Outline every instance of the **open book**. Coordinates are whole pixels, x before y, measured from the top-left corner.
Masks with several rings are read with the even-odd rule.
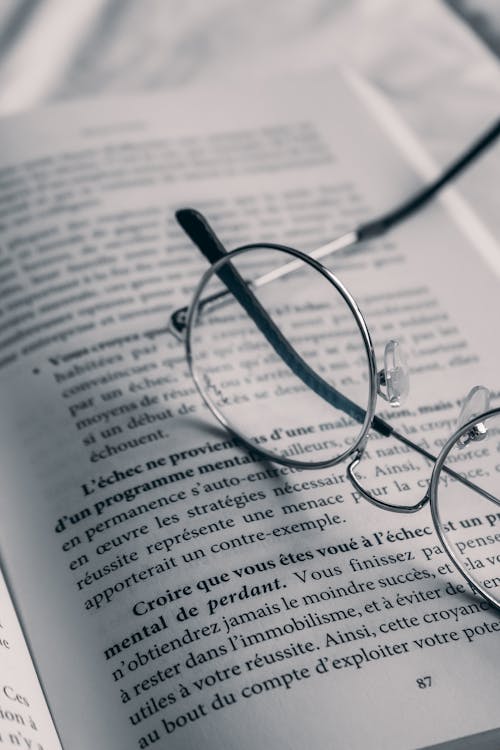
[[[307,251],[398,202],[422,181],[412,162],[420,155],[409,137],[358,81],[331,73],[228,93],[203,91],[110,102],[72,104],[6,121],[0,125],[0,312],[0,550],[6,587],[0,586],[0,747],[130,750],[141,748],[336,748],[499,747],[499,614],[470,592],[438,544],[428,509],[410,516],[386,513],[363,502],[346,479],[345,466],[315,472],[286,470],[249,454],[215,424],[189,377],[183,347],[166,329],[171,310],[187,304],[206,263],[175,223],[175,210],[186,204],[203,210],[228,248],[256,240],[283,242]],[[411,399],[394,417],[401,428],[436,452],[453,429],[461,398],[478,382],[498,390],[498,353],[490,323],[500,315],[498,259],[493,241],[455,194],[449,194],[388,238],[366,245],[364,251],[327,261],[360,303],[379,352],[387,338],[399,336],[409,352],[412,369]],[[403,492],[422,475],[405,465],[406,456],[379,444],[377,473],[393,496]],[[322,320],[302,323],[321,330]]]

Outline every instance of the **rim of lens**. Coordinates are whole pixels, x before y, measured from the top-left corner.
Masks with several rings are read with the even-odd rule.
[[[500,407],[495,408],[475,416],[453,433],[443,447],[434,466],[429,487],[430,499],[430,507],[435,529],[444,548],[457,570],[475,591],[479,592],[485,599],[497,609],[500,609],[500,603],[493,598],[464,568],[459,562],[455,552],[452,546],[448,541],[444,533],[438,507],[438,494],[437,489],[442,467],[451,450],[456,444],[458,439],[479,421],[488,419],[495,416],[500,415]]]
[[[370,428],[375,413],[377,394],[377,369],[374,351],[367,325],[354,299],[339,279],[322,264],[308,255],[292,247],[271,243],[254,243],[239,247],[229,252],[217,261],[206,270],[196,287],[187,317],[185,341],[186,354],[189,370],[198,391],[207,407],[225,429],[240,439],[247,448],[278,464],[305,469],[319,469],[331,467],[341,462],[356,452]],[[191,345],[191,336],[204,289],[210,279],[217,273],[218,269],[235,257],[259,249],[269,249],[278,251],[302,261],[320,273],[342,297],[352,313],[363,341],[368,363],[370,377],[368,401],[365,418],[358,436],[353,444],[342,453],[332,459],[315,462],[307,462],[281,456],[254,444],[246,436],[233,426],[219,409],[209,401],[198,378]]]

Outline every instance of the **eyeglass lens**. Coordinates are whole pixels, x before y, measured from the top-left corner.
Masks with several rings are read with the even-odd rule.
[[[257,448],[266,450],[273,456],[302,462],[312,466],[343,456],[363,433],[363,420],[370,401],[370,367],[364,339],[355,317],[342,295],[329,279],[308,263],[300,261],[298,270],[252,291],[270,322],[265,332],[231,293],[211,303],[198,305],[190,336],[193,373],[207,403],[230,428]],[[259,247],[232,257],[231,264],[247,282],[293,258],[283,251]],[[212,273],[199,296],[206,299],[227,289],[217,275]],[[284,352],[269,332],[269,325],[290,348]],[[311,370],[325,387],[311,389]],[[359,418],[353,418],[345,404],[355,404]],[[331,386],[341,398],[330,391]]]
[[[499,607],[500,605],[500,414],[496,414],[478,421],[462,438],[455,439],[438,476],[433,501],[433,511],[437,527],[456,564],[466,573],[471,583]],[[469,480],[470,486],[460,481],[450,471]]]

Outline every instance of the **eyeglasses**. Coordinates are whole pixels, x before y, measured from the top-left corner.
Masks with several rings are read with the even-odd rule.
[[[328,469],[350,458],[345,477],[353,484],[356,500],[362,497],[380,509],[413,514],[429,503],[434,524],[443,548],[432,544],[422,549],[428,560],[445,552],[470,585],[491,604],[500,608],[500,501],[495,495],[500,477],[500,408],[490,410],[488,389],[476,385],[464,400],[457,428],[436,456],[375,414],[378,396],[393,406],[401,405],[409,390],[409,374],[401,344],[392,338],[385,346],[383,367],[378,369],[369,329],[354,299],[338,278],[319,262],[319,258],[351,247],[362,240],[379,236],[420,208],[500,135],[500,120],[436,181],[384,217],[368,223],[307,255],[293,248],[272,243],[246,245],[227,253],[203,216],[189,208],[176,213],[180,224],[211,263],[197,286],[191,305],[173,313],[169,328],[185,342],[188,365],[197,388],[206,405],[221,424],[248,447],[248,461],[267,459],[285,468],[281,473],[288,477],[304,469]],[[330,486],[336,478],[319,476],[316,480],[285,483],[283,494]],[[317,508],[316,501],[304,501],[298,509]],[[430,483],[423,477],[433,463]]]

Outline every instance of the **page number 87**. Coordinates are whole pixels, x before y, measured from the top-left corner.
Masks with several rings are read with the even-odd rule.
[[[420,677],[416,679],[416,683],[419,689],[425,689],[431,687],[432,683],[431,677],[432,676],[428,675],[426,676]]]

